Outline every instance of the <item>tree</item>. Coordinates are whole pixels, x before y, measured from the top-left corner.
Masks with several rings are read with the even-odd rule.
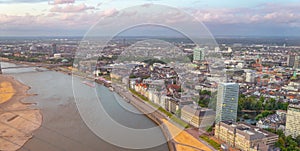
[[[293,139],[291,135],[290,135],[286,137],[286,147],[293,147],[294,148],[298,146],[297,142],[294,140]]]
[[[263,102],[259,101],[256,103],[255,109],[256,107],[256,111],[259,111],[263,109]]]
[[[255,118],[256,122],[257,121],[262,118],[263,118],[262,114],[258,114]]]
[[[210,126],[206,128],[207,133],[208,132],[212,132],[213,130],[213,126]]]
[[[264,111],[261,113],[263,117],[267,117],[269,115],[273,113],[270,111]]]
[[[275,146],[280,148],[285,146],[285,140],[281,137],[280,136],[278,140],[275,144]]]
[[[285,135],[283,130],[278,130],[277,129],[276,134],[280,136],[278,137],[282,137],[285,138]]]
[[[286,102],[278,102],[278,109],[285,110],[287,110],[289,104]]]
[[[259,100],[259,102],[260,102],[264,103],[265,99],[262,95]]]
[[[200,90],[199,94],[202,95],[209,95],[210,96],[211,95],[211,91],[205,90]]]
[[[202,107],[208,107],[209,101],[209,99],[205,98],[207,99],[201,99],[198,101],[198,105]]]
[[[300,135],[298,135],[295,140],[297,143],[300,148]]]

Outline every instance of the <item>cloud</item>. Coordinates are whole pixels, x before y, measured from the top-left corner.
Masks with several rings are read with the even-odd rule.
[[[97,7],[101,6],[103,3],[101,2],[97,4]]]
[[[193,15],[194,17],[203,22],[215,33],[220,34],[225,33],[246,34],[266,34],[276,32],[279,34],[285,29],[291,29],[296,32],[289,32],[293,34],[300,34],[300,3],[296,4],[279,4],[267,3],[251,8],[185,8],[184,10]],[[55,0],[57,4],[65,2],[71,2],[63,5],[51,5],[49,11],[43,14],[37,15],[32,15],[28,14],[22,15],[14,15],[0,14],[0,31],[4,33],[19,31],[25,32],[35,30],[42,32],[45,32],[46,29],[56,31],[65,31],[72,32],[72,30],[77,31],[85,31],[102,18],[118,15],[124,16],[124,22],[131,22],[140,17],[138,13],[139,9],[133,10],[123,13],[115,8],[112,8],[104,10],[83,4],[73,4],[71,0]],[[149,16],[145,16],[145,18],[149,18],[150,23],[152,18],[154,20],[161,19],[162,24],[169,23],[178,24],[182,22],[189,21],[189,18],[185,18],[181,11],[175,11],[168,13],[160,13],[149,14]],[[104,22],[109,27],[115,24]],[[145,9],[150,6],[146,5]],[[43,0],[35,0],[39,2]],[[27,1],[25,0],[17,0],[20,1]]]
[[[118,13],[117,9],[113,8],[109,9],[108,9],[101,12],[103,17],[107,17],[112,16]]]
[[[48,0],[1,0],[0,3],[0,4],[4,4],[17,3],[35,3],[44,2],[48,2]]]
[[[80,11],[84,11],[81,13],[70,13],[50,12],[46,14],[36,15],[29,14],[19,15],[14,15],[0,14],[0,28],[1,32],[6,33],[15,33],[15,31],[20,31],[20,33],[26,33],[26,31],[31,31],[36,30],[36,32],[40,31],[45,32],[45,30],[52,31],[50,30],[59,31],[66,31],[71,32],[72,30],[75,32],[88,30],[91,26],[99,21],[99,19],[117,14],[119,12],[114,8],[113,8],[96,12],[86,12],[80,7],[81,9],[68,10],[69,12]]]
[[[92,10],[96,8],[91,6],[87,6],[84,4],[80,4],[78,5],[71,5],[63,6],[65,7],[55,5],[55,6],[50,9],[50,12],[68,13],[72,13],[83,12],[87,10]]]
[[[60,4],[68,4],[75,3],[75,0],[54,0],[51,2],[50,0],[49,4],[55,5]]]
[[[293,5],[289,4],[280,4],[266,3],[254,8],[234,8],[212,9],[195,9],[190,12],[199,20],[206,23],[230,24],[240,23],[243,24],[251,24],[264,23],[273,24],[271,23],[278,24],[282,24],[287,25],[292,24],[296,24],[300,23],[300,12],[299,10],[300,6],[300,2]]]

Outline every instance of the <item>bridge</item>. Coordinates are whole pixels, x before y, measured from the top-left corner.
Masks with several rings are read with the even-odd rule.
[[[19,66],[5,67],[1,67],[1,62],[0,64],[0,74],[3,74],[3,71],[1,70],[6,69],[10,69],[25,68],[40,67],[48,68],[53,67],[55,67],[67,65],[68,64],[37,64],[25,65]]]

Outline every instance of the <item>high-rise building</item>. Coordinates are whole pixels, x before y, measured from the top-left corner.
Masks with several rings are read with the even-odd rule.
[[[293,104],[289,105],[287,113],[286,125],[285,134],[287,136],[291,135],[294,139],[295,138],[300,135],[300,105],[291,105]]]
[[[235,122],[237,119],[238,98],[239,94],[239,85],[236,83],[219,83],[218,88],[217,100],[216,113],[216,123],[220,122],[221,121],[227,121],[229,120]]]
[[[294,69],[300,69],[300,56],[295,56],[294,61],[294,67],[293,65]]]
[[[288,55],[287,62],[287,66],[292,67],[294,66],[295,59],[295,55]]]
[[[193,61],[200,61],[204,60],[204,49],[202,48],[195,48],[193,51]]]
[[[57,53],[57,48],[56,44],[52,44],[52,53],[55,54]]]

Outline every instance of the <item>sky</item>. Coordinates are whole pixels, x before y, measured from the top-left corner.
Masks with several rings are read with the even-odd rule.
[[[175,25],[184,22],[188,22],[180,12],[187,13],[199,22],[203,23],[213,35],[244,36],[281,36],[285,37],[292,36],[300,36],[300,0],[227,0],[223,2],[219,0],[128,0],[0,0],[0,37],[11,36],[84,36],[89,30],[95,26],[99,26],[99,22],[104,24],[104,20],[122,14],[124,18],[130,21],[135,21],[138,13],[144,9],[135,9],[135,11],[125,13],[121,13],[124,9],[128,10],[132,7],[138,5],[146,6],[152,4],[157,4],[178,9],[178,13],[172,13],[175,17],[166,15],[169,13],[162,10],[158,10],[162,15],[151,15],[151,19],[157,20],[161,20],[163,24],[167,22],[171,22]],[[114,26],[115,24],[106,23],[102,26]],[[144,32],[139,30],[139,33]]]

